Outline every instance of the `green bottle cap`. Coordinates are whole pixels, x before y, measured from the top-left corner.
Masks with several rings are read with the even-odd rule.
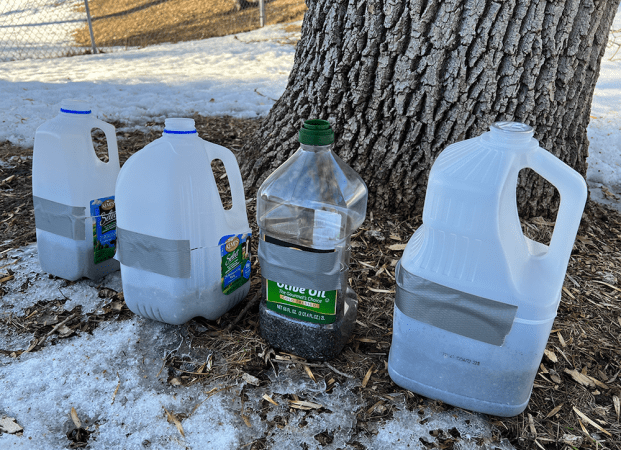
[[[312,119],[310,120],[306,120],[299,132],[299,142],[306,145],[323,146],[331,144],[334,142],[334,133],[328,121],[319,119]]]

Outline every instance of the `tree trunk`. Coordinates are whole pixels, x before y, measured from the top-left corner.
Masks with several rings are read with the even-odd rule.
[[[535,127],[535,136],[542,146],[582,174],[586,175],[587,133],[592,98],[610,27],[620,0],[383,0],[307,0],[308,7],[286,92],[275,104],[251,143],[244,148],[241,164],[247,187],[252,191],[298,148],[297,133],[303,121],[309,118],[329,119],[336,134],[335,152],[362,176],[369,186],[370,206],[407,213],[422,211],[429,170],[435,158],[449,144],[479,135],[495,121],[503,120],[523,122]],[[518,204],[524,216],[555,216],[559,199],[556,190],[535,173],[524,173],[518,185]]]

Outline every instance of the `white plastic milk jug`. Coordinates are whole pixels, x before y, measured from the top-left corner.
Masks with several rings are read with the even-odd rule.
[[[60,114],[40,126],[36,131],[33,156],[32,184],[39,260],[43,271],[72,281],[84,277],[97,279],[119,269],[119,263],[114,259],[116,239],[115,184],[119,170],[118,152],[114,126],[94,118],[88,103],[74,100],[66,100],[61,103]],[[104,131],[107,140],[109,161],[105,163],[98,158],[94,150],[91,134],[93,127]]]
[[[247,295],[250,285],[250,230],[247,218],[243,184],[238,165],[233,153],[225,148],[200,139],[194,125],[194,119],[166,119],[163,136],[130,157],[121,170],[117,183],[118,245],[117,257],[120,261],[124,296],[127,305],[136,314],[170,324],[181,324],[198,315],[211,320],[216,319],[233,307]],[[232,209],[224,210],[210,163],[217,158],[224,163],[232,195]]]
[[[540,148],[531,127],[520,123],[498,122],[481,136],[451,145],[441,153],[431,169],[423,214],[423,224],[412,236],[396,269],[397,290],[394,314],[393,337],[388,366],[390,376],[395,383],[414,392],[464,408],[498,416],[512,416],[521,413],[528,404],[534,380],[560,301],[563,280],[587,196],[586,182],[579,174],[550,153]],[[516,188],[519,170],[529,167],[555,186],[560,193],[561,201],[550,247],[526,238],[522,233],[516,205]]]

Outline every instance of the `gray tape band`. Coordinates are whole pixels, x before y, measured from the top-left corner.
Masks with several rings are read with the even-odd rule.
[[[275,282],[284,283],[297,287],[327,291],[336,290],[341,287],[341,266],[338,252],[317,253],[298,250],[260,240],[258,250],[258,254],[262,277]]]
[[[501,346],[512,327],[517,310],[517,306],[512,305],[476,296],[443,286],[412,274],[401,267],[400,262],[396,269],[397,290],[395,303],[400,311],[411,318],[453,333],[493,345]]]
[[[123,265],[175,278],[191,278],[191,268],[190,245],[189,240],[173,240],[156,237],[127,230],[117,227],[117,248],[116,257]]]
[[[57,235],[74,240],[85,240],[86,236],[85,227],[86,211],[86,207],[76,207],[33,196],[33,200],[36,228]]]

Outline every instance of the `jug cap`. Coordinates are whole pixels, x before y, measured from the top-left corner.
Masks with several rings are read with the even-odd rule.
[[[323,146],[331,144],[334,142],[334,133],[328,121],[319,119],[311,119],[305,121],[299,132],[299,142],[302,144],[317,146]]]
[[[193,119],[185,118],[169,118],[165,120],[165,125],[164,134],[178,135],[193,134],[197,133],[195,126],[195,122]]]
[[[500,121],[492,124],[490,128],[493,131],[497,130],[498,131],[510,133],[515,133],[532,135],[534,133],[534,129],[530,126],[526,124],[519,122],[514,122]]]
[[[61,102],[60,107],[60,112],[67,114],[87,115],[92,113],[92,108],[86,101],[70,99],[66,99]]]

